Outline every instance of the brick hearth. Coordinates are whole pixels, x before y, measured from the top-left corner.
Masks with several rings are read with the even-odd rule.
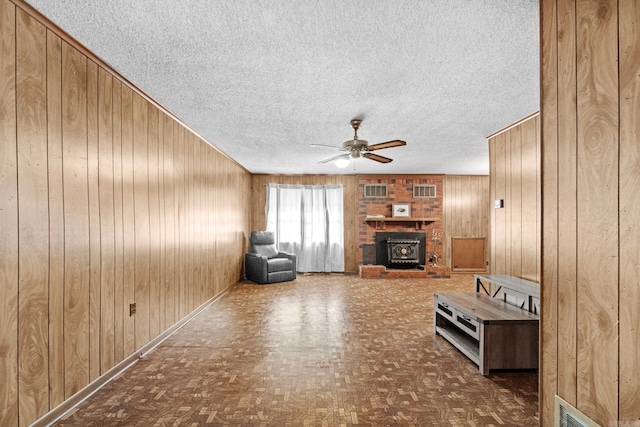
[[[359,272],[360,278],[382,279],[386,278],[389,279],[404,278],[408,279],[415,278],[427,278],[431,279],[440,278],[450,278],[450,270],[448,267],[439,265],[435,267],[431,266],[425,266],[424,270],[418,269],[388,269],[382,265],[359,265]]]

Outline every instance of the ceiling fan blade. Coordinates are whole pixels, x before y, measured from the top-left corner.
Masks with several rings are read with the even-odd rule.
[[[350,156],[349,152],[344,154],[342,154],[317,162],[320,163],[326,163],[342,158],[349,158]]]
[[[343,147],[333,145],[323,144],[310,144],[311,147],[322,147],[337,148],[341,148]]]
[[[405,146],[407,142],[400,140],[391,140],[393,141],[389,141],[375,144],[371,145],[368,146],[368,151],[372,151],[387,148],[389,148],[401,146]]]
[[[372,160],[377,161],[381,163],[388,163],[393,161],[393,159],[375,154],[369,153],[362,153],[362,156]]]

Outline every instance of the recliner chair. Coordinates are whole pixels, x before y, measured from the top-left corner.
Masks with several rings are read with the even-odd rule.
[[[267,284],[281,282],[296,280],[296,255],[291,253],[281,252],[276,248],[273,232],[267,231],[252,231],[250,237],[250,252],[245,254],[245,275],[247,279],[260,284]]]

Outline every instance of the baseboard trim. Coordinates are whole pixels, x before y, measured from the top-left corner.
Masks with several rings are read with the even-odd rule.
[[[133,365],[143,357],[152,351],[165,340],[184,326],[201,312],[227,293],[231,289],[240,282],[236,283],[201,305],[188,315],[162,333],[89,384],[56,407],[31,424],[32,427],[50,426],[68,414],[112,380],[120,375]]]

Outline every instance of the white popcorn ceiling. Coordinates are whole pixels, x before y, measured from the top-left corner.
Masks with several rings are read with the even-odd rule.
[[[486,136],[539,109],[539,8],[537,0],[124,0],[27,0],[32,5],[215,146],[253,173],[286,174],[330,174],[343,173],[402,174],[406,173],[489,174],[489,158]],[[336,149],[309,147],[311,143],[337,145],[352,138],[351,118],[363,118],[358,136],[371,144],[402,138],[408,145],[375,152],[395,160],[385,165],[366,159],[359,159],[347,169],[339,169],[332,163],[316,163],[341,152]]]

